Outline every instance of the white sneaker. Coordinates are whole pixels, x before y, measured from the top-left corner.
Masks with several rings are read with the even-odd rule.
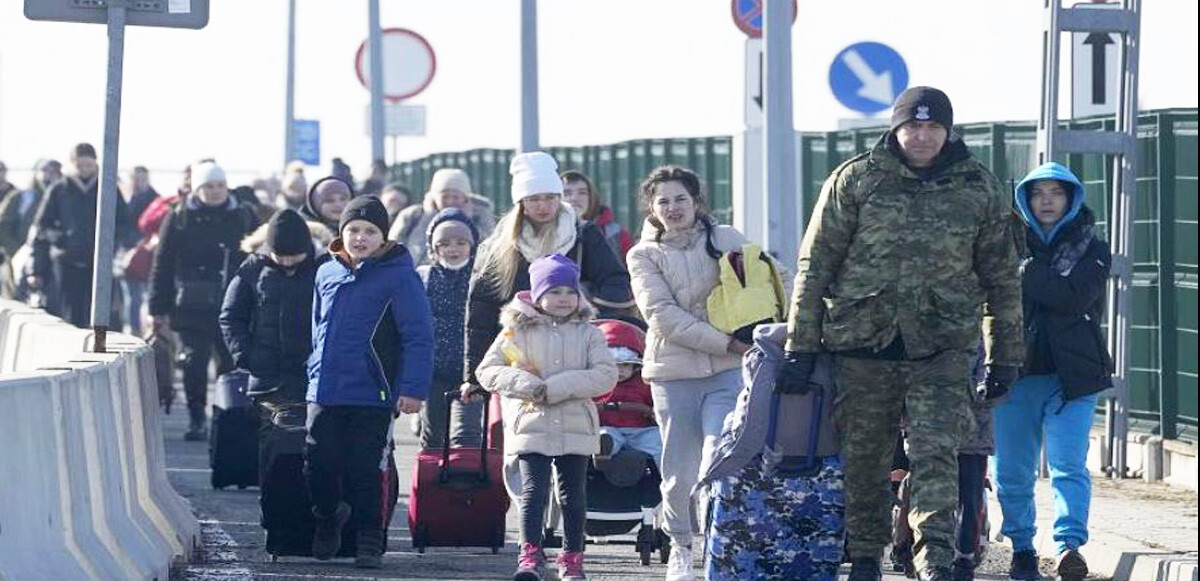
[[[672,544],[667,565],[667,570],[665,581],[694,581],[692,565],[692,549],[689,547],[682,547]]]

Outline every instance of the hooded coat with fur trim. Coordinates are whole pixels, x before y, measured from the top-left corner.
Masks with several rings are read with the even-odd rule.
[[[567,320],[562,321],[538,311],[530,301],[528,291],[523,291],[503,309],[500,319],[505,329],[492,345],[477,370],[480,383],[485,389],[500,395],[505,429],[504,454],[536,453],[551,456],[571,454],[589,455],[599,453],[599,416],[591,399],[613,390],[618,372],[602,332],[588,323],[595,311],[585,303]],[[512,354],[520,358],[515,367],[509,359]]]

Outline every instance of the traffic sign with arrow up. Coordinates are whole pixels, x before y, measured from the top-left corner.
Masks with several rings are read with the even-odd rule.
[[[1104,32],[1072,33],[1072,117],[1083,117],[1095,115],[1113,115],[1116,111],[1116,100],[1119,78],[1119,44],[1120,36]],[[1120,9],[1120,4],[1104,3],[1077,4],[1074,8],[1099,9]]]

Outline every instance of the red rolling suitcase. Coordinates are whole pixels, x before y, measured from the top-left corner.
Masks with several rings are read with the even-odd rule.
[[[408,510],[408,521],[414,549],[423,553],[426,547],[490,547],[495,554],[503,547],[505,539],[505,515],[509,506],[509,498],[504,486],[502,468],[503,454],[491,445],[488,428],[491,405],[485,405],[483,416],[485,435],[479,449],[450,448],[450,422],[447,416],[443,441],[447,443],[446,448],[421,450],[412,473],[412,489]],[[450,399],[458,397],[457,391],[451,391],[444,396]],[[448,400],[445,413],[449,416],[452,404]]]

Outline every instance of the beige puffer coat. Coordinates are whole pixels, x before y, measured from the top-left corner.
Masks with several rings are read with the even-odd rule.
[[[640,242],[631,249],[627,257],[636,303],[649,326],[646,351],[643,358],[643,378],[653,381],[705,378],[740,366],[740,357],[728,351],[730,336],[721,332],[707,322],[707,299],[719,282],[719,262],[706,252],[705,229],[699,224],[687,231],[664,233],[660,241],[655,240],[657,229],[647,221],[643,226]],[[745,237],[733,227],[717,225],[713,231],[713,244],[716,250],[723,253],[740,248],[746,241]]]
[[[568,321],[560,322],[536,310],[530,302],[528,291],[523,291],[503,309],[500,320],[504,327],[475,372],[483,388],[500,395],[505,429],[504,454],[536,453],[551,456],[570,454],[589,455],[599,453],[599,416],[591,398],[610,392],[615,385],[617,376],[616,365],[607,347],[603,333],[587,322],[594,316],[594,309],[585,303]],[[537,375],[511,364],[506,351],[519,358],[519,365],[535,367]]]

